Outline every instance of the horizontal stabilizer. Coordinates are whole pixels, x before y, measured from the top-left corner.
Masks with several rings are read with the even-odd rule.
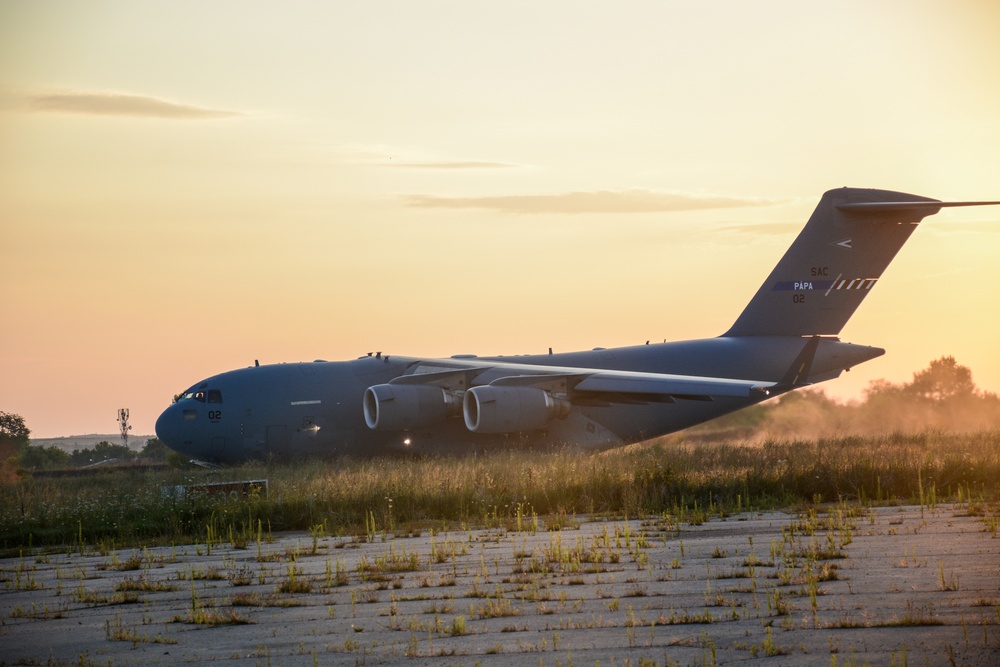
[[[920,218],[939,212],[941,208],[995,205],[1000,205],[1000,201],[954,202],[925,201],[921,202],[892,201],[880,201],[876,202],[847,203],[837,206],[838,210],[848,213],[881,213],[920,212],[924,214]]]
[[[884,201],[858,202],[837,205],[837,210],[851,217],[863,217],[875,222],[904,222],[916,223],[944,208],[957,208],[961,206],[993,206],[1000,203],[996,201],[960,201],[946,202],[945,201]]]

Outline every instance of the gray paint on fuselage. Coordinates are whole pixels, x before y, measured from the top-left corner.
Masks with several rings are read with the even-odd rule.
[[[194,458],[233,462],[249,457],[327,456],[357,452],[372,454],[404,451],[427,452],[462,452],[514,441],[527,444],[569,444],[569,439],[560,439],[558,419],[548,429],[511,435],[469,433],[459,415],[432,427],[403,432],[384,432],[367,429],[360,398],[368,386],[384,383],[403,374],[413,364],[427,360],[389,355],[342,362],[291,363],[247,368],[226,372],[197,383],[222,392],[222,404],[205,404],[186,398],[166,411],[157,426],[157,433],[180,445],[177,449]],[[750,337],[661,343],[605,350],[509,357],[480,357],[441,361],[473,365],[500,362],[555,367],[570,367],[728,377],[777,381],[801,351],[807,339],[793,337]],[[574,410],[614,435],[599,444],[604,446],[632,442],[688,427],[767,399],[766,395],[750,398],[718,397],[711,401],[576,406]],[[813,363],[814,373],[827,374],[880,355],[883,350],[822,339]],[[227,442],[242,443],[241,451],[228,447],[221,453],[205,446],[215,438],[225,438]],[[173,419],[172,411],[195,409],[198,418],[187,422]],[[180,422],[186,431],[173,434],[168,424]],[[221,413],[221,419],[209,420],[208,411]]]

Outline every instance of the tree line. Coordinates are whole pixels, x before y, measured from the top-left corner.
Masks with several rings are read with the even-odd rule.
[[[129,462],[134,461],[169,462],[172,452],[156,437],[148,439],[141,450],[135,451],[121,444],[115,444],[104,440],[91,447],[67,452],[55,445],[45,446],[30,445],[30,431],[21,415],[0,411],[0,463],[4,468],[57,469],[70,467],[78,468],[110,462]]]
[[[891,433],[910,433],[929,430],[958,433],[1000,429],[1000,396],[977,388],[969,368],[958,363],[953,356],[944,356],[931,362],[928,367],[915,373],[911,382],[892,383],[883,379],[871,381],[859,400],[842,402],[830,397],[820,388],[790,392],[773,401],[769,401],[690,429],[684,433],[691,440],[715,440],[721,438],[762,439],[810,439],[851,435],[869,435]]]
[[[141,450],[137,451],[120,444],[115,444],[108,441],[100,441],[93,447],[75,450],[69,453],[55,445],[45,446],[30,446],[24,451],[19,460],[20,466],[33,469],[55,469],[67,467],[79,468],[111,462],[129,462],[133,461],[166,462],[171,451],[157,438],[149,438]]]

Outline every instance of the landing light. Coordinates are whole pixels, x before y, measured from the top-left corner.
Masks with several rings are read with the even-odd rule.
[[[405,440],[404,438],[403,444],[408,447],[411,443],[412,442],[410,438],[408,436]]]

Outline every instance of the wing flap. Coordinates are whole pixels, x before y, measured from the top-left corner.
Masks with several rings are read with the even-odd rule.
[[[671,403],[677,400],[690,400],[711,401],[715,397],[751,397],[756,392],[766,392],[775,383],[721,378],[713,378],[638,372],[580,369],[572,373],[524,373],[524,367],[518,375],[503,376],[492,381],[490,385],[507,386],[534,386],[552,391],[567,392],[575,403],[595,400],[616,403]]]
[[[747,398],[758,392],[766,392],[774,383],[730,379],[643,373],[620,373],[598,372],[583,380],[575,386],[575,391],[609,394],[644,395],[657,395],[668,396],[675,399],[698,400],[710,400],[714,397],[736,397]]]

